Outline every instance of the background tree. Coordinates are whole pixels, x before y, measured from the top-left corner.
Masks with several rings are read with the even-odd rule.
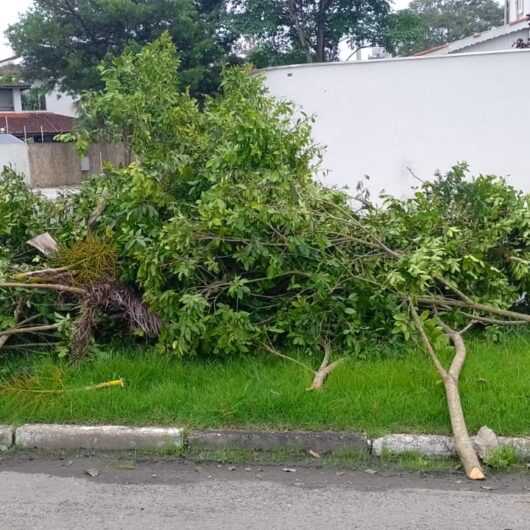
[[[249,57],[257,66],[297,62],[321,62],[337,60],[340,42],[345,42],[353,49],[366,44],[376,43],[380,40],[385,22],[385,18],[389,11],[389,3],[385,0],[236,0],[232,19],[233,25],[253,47]]]
[[[393,29],[394,49],[398,50],[400,55],[408,55],[429,48],[467,37],[475,33],[485,31],[503,23],[503,8],[494,0],[413,0],[408,9],[397,13],[397,18],[391,19],[390,36]],[[418,20],[413,24],[412,14],[417,15],[421,21],[421,25]],[[403,39],[403,30],[408,27],[409,31],[407,38]]]
[[[383,44],[386,50],[394,56],[409,56],[416,52],[429,47],[427,44],[428,36],[428,28],[424,20],[421,16],[409,9],[403,9],[388,15],[386,22],[386,27],[384,35]]]
[[[126,46],[136,42],[140,46],[156,39],[165,31],[169,31],[182,62],[181,81],[196,94],[211,93],[217,89],[220,68],[232,43],[232,35],[220,27],[225,3],[221,0],[128,0],[35,0],[34,6],[21,17],[20,21],[9,28],[7,34],[11,45],[17,54],[24,58],[25,74],[28,79],[44,82],[49,87],[57,85],[64,90],[78,93],[84,90],[101,88],[102,82],[97,66],[103,59],[120,54]]]

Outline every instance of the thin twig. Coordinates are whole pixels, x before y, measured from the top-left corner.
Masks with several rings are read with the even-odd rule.
[[[278,351],[272,347],[264,343],[263,346],[265,349],[274,355],[278,356],[282,358],[290,361],[297,364],[313,374],[315,374],[315,370],[314,370],[309,366],[296,359],[286,355]]]

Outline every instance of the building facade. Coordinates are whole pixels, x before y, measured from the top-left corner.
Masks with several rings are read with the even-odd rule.
[[[418,53],[417,56],[423,56],[444,55],[457,53],[484,52],[506,50],[516,47],[530,47],[530,0],[506,0],[505,9],[505,24],[486,31],[472,35],[463,39],[429,49]]]

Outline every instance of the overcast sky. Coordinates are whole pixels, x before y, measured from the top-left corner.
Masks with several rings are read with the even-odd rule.
[[[8,57],[12,52],[7,43],[7,40],[3,34],[9,25],[17,21],[20,13],[28,9],[32,3],[32,0],[0,0],[1,7],[0,8],[0,59]]]
[[[25,11],[32,5],[32,0],[0,0],[1,7],[0,8],[0,59],[9,57],[12,52],[7,43],[7,41],[4,36],[5,31],[9,25],[17,21],[20,13]],[[409,4],[409,0],[395,0],[393,4],[395,8],[402,8]]]

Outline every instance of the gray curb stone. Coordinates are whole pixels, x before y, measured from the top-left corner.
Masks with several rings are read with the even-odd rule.
[[[293,431],[283,432],[228,431],[221,430],[219,431],[195,431],[188,434],[187,444],[193,449],[221,450],[225,449],[268,450],[288,449],[297,450],[312,450],[323,454],[343,450],[370,451],[370,441],[361,434],[344,432],[297,432]]]
[[[0,425],[0,451],[5,451],[9,449],[13,446],[14,442],[14,428],[10,426],[4,425]]]
[[[455,453],[454,443],[451,437],[439,435],[422,435],[397,434],[393,435],[389,435],[373,440],[372,446],[373,454],[380,456],[386,451],[397,454],[411,452],[419,453],[426,456],[441,457],[453,456]]]
[[[394,434],[375,439],[372,443],[372,450],[374,455],[381,456],[384,451],[396,454],[411,452],[430,457],[447,457],[456,455],[453,438],[448,436],[431,435]],[[488,451],[500,446],[509,446],[514,448],[518,457],[524,460],[530,460],[530,438],[502,437],[495,437],[495,441],[486,446],[480,435],[481,430],[478,435],[472,438],[475,448],[481,457],[484,457]]]
[[[177,428],[143,427],[139,428],[120,426],[90,426],[29,424],[16,429],[15,440],[16,447],[28,449],[58,450],[63,449],[77,450],[82,449],[107,450],[119,450],[142,449],[146,450],[175,449],[182,448],[184,444],[184,434],[182,429]]]

